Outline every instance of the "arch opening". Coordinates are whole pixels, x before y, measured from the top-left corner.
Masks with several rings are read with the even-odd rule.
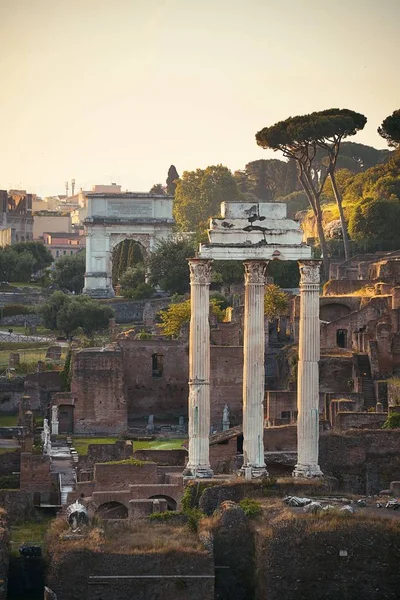
[[[135,269],[135,274],[134,279],[136,284],[143,283],[145,282],[145,269],[144,265],[146,256],[146,250],[143,244],[136,240],[129,237],[127,237],[115,244],[112,250],[111,259],[112,266],[111,270],[112,276],[112,284],[114,288],[118,285],[121,278],[128,269]]]
[[[177,507],[177,502],[172,498],[168,496],[164,495],[155,495],[148,498],[151,499],[162,499],[167,501],[167,510],[172,511],[176,511]]]
[[[95,513],[95,515],[104,520],[111,519],[124,519],[128,518],[128,511],[127,507],[120,503],[115,501],[111,501],[103,504],[98,507]]]

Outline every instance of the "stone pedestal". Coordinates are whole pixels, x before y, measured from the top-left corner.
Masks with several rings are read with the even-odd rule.
[[[51,435],[58,435],[59,433],[59,422],[57,421],[52,421],[51,424]]]
[[[298,461],[292,474],[296,477],[309,478],[323,476],[318,463],[319,441],[319,375],[320,343],[319,300],[320,276],[320,270],[321,260],[305,260],[299,261],[300,275],[300,316],[299,339],[298,384],[297,392],[298,414],[297,426],[298,444]]]
[[[210,466],[209,455],[210,409],[210,340],[209,317],[209,287],[211,279],[211,261],[202,259],[189,259],[191,294],[191,313],[189,347],[189,404],[188,408],[189,424],[189,454],[188,463],[184,473],[184,477],[199,478],[208,478],[213,476],[213,472]]]
[[[246,476],[259,477],[268,475],[264,459],[264,446],[263,442],[264,426],[264,396],[265,368],[264,361],[265,351],[264,328],[264,298],[267,261],[250,260],[244,262],[245,272],[244,340],[243,398],[243,450],[244,460],[242,469]]]

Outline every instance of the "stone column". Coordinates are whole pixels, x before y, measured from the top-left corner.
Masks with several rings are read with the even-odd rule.
[[[189,347],[189,405],[188,409],[189,423],[189,457],[187,466],[184,472],[184,477],[201,478],[206,478],[214,476],[210,466],[209,457],[210,409],[210,339],[209,316],[209,287],[211,279],[211,261],[203,259],[189,259],[191,294],[191,313]]]
[[[250,468],[252,477],[259,477],[268,475],[264,459],[264,446],[263,442],[264,426],[265,366],[264,361],[265,357],[264,324],[264,298],[267,261],[250,260],[244,262],[245,272],[244,340],[243,398],[243,452],[244,456],[243,469],[247,475]]]
[[[297,392],[298,417],[297,422],[298,450],[297,463],[293,473],[294,477],[314,477],[323,476],[318,463],[319,441],[319,373],[320,345],[319,297],[320,279],[320,268],[322,260],[304,260],[299,262],[301,278],[300,283],[300,316],[299,339],[298,383]]]

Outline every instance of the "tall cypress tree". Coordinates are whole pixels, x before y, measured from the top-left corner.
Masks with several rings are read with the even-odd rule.
[[[168,175],[166,180],[167,188],[167,194],[173,196],[175,195],[176,186],[177,184],[177,180],[179,179],[179,175],[174,165],[171,165],[168,171]]]

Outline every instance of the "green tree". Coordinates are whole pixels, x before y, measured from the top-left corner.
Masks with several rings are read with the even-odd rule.
[[[396,109],[392,114],[385,118],[381,125],[378,129],[378,133],[386,140],[389,146],[397,148],[400,146],[400,109]]]
[[[53,276],[54,281],[60,288],[68,290],[75,293],[81,293],[84,286],[84,277],[86,265],[85,251],[81,251],[73,255],[68,256],[64,256],[55,262],[55,270]]]
[[[344,215],[340,193],[336,185],[335,172],[341,142],[345,138],[355,133],[364,127],[366,120],[365,116],[346,109],[331,109],[302,116],[292,117],[260,130],[256,135],[257,144],[265,148],[282,151],[285,157],[295,160],[297,165],[299,180],[306,194],[315,217],[321,248],[323,253],[325,276],[329,273],[328,249],[325,238],[323,227],[321,203],[321,196],[327,177],[330,177],[340,214],[346,257],[349,253],[349,248],[346,221]],[[325,150],[325,161],[321,161],[317,153],[321,150]]]
[[[182,238],[177,240],[169,239],[159,242],[156,248],[150,255],[148,261],[148,266],[150,274],[149,279],[149,283],[154,287],[159,286],[164,290],[171,293],[183,294],[189,290],[189,269],[187,259],[195,256],[195,242],[186,238]]]
[[[185,171],[179,180],[176,187],[174,206],[174,215],[178,228],[182,231],[204,232],[208,226],[209,218],[220,215],[220,205],[222,201],[239,201],[244,199],[230,170],[221,164],[194,171]]]
[[[167,309],[160,311],[158,314],[160,318],[160,327],[163,335],[174,338],[178,336],[183,324],[190,321],[191,313],[191,308],[190,299],[183,302],[170,304]],[[221,308],[222,300],[215,297],[210,297],[210,311],[217,316],[218,321],[222,321],[225,316],[225,311]]]
[[[57,329],[57,319],[58,315],[66,303],[67,304],[69,301],[69,296],[60,291],[55,291],[50,297],[48,301],[39,308],[39,313],[41,316],[44,326],[49,329],[53,330]]]
[[[274,284],[269,285],[265,286],[264,307],[264,312],[270,321],[286,314],[288,310],[288,296],[278,285]]]
[[[235,172],[234,177],[241,192],[253,194],[256,198],[265,202],[270,202],[274,201],[276,197],[287,192],[287,182],[288,162],[274,159],[260,159],[247,164],[244,171],[239,171]]]
[[[41,242],[31,241],[26,242],[21,242],[13,245],[13,249],[19,254],[27,253],[32,256],[34,260],[33,269],[33,273],[40,271],[50,266],[53,262],[53,258],[50,252],[46,246]]]
[[[396,198],[390,199],[378,198],[380,199],[368,198],[357,204],[350,218],[349,225],[350,232],[354,240],[376,240],[391,244],[396,244],[400,245],[400,230],[399,226],[400,220],[400,201]]]
[[[157,183],[159,184],[154,184],[150,190],[149,193],[152,194],[165,196],[166,194],[166,193],[165,189],[161,183]]]
[[[65,333],[69,338],[78,328],[82,328],[85,334],[89,335],[96,331],[102,330],[108,327],[109,319],[114,316],[114,312],[109,306],[100,304],[87,296],[82,296],[78,297],[68,297],[68,301],[64,303],[57,316],[57,328]]]
[[[179,179],[179,175],[174,165],[171,165],[168,171],[168,173],[166,181],[166,190],[168,195],[174,196],[175,194],[177,183]]]

